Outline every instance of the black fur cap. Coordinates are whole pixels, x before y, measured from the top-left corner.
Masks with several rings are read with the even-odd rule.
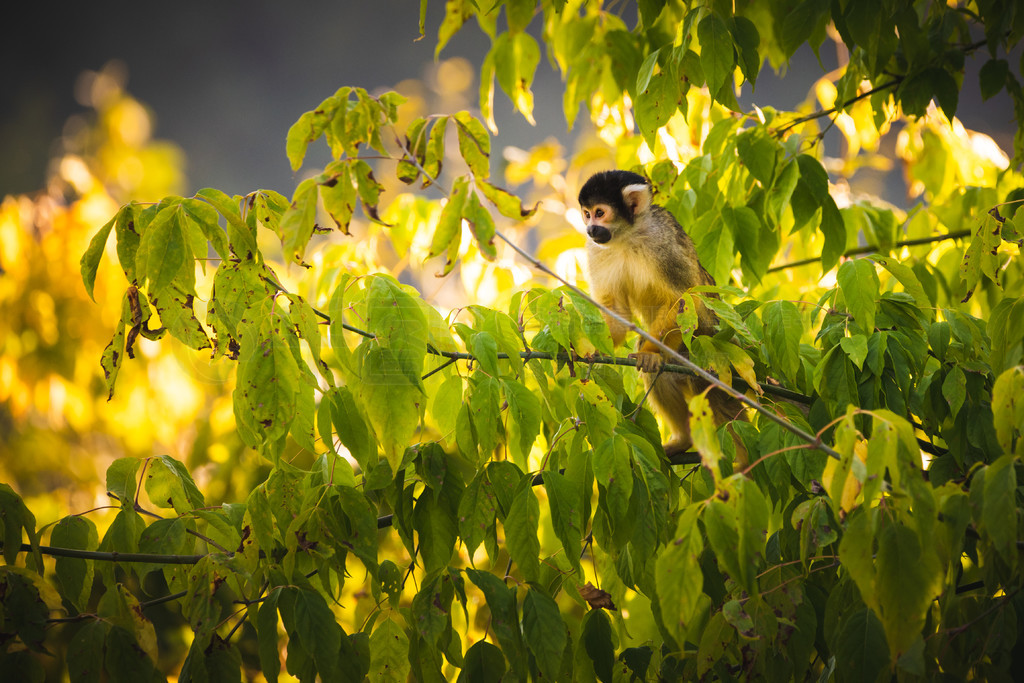
[[[622,189],[630,185],[639,184],[649,185],[649,181],[642,176],[632,172],[621,170],[601,171],[591,176],[579,191],[578,200],[581,206],[591,206],[598,203],[605,203],[611,205],[622,218],[632,221],[632,215],[625,203],[622,193]]]

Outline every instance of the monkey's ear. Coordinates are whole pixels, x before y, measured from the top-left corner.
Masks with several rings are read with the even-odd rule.
[[[634,217],[648,209],[652,202],[652,194],[651,187],[645,183],[638,183],[624,186],[622,191],[624,202],[631,213],[631,217]]]

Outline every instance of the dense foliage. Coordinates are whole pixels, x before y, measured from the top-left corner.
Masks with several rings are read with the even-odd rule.
[[[128,454],[110,462],[104,486],[116,509],[100,526],[82,509],[43,526],[13,487],[0,483],[4,561],[0,574],[2,668],[38,681],[56,653],[73,681],[122,680],[239,680],[242,675],[305,680],[563,680],[1009,678],[1022,664],[1021,496],[1017,481],[1024,449],[1024,307],[1020,261],[1024,93],[1010,56],[1024,30],[1024,12],[1013,1],[951,5],[921,2],[640,2],[635,28],[599,3],[448,0],[437,52],[472,18],[493,42],[480,74],[479,114],[424,112],[424,99],[344,87],[302,116],[287,134],[286,157],[300,171],[309,145],[325,139],[334,160],[304,177],[290,198],[268,189],[233,197],[213,188],[151,202],[129,201],[91,238],[80,263],[86,293],[113,299],[112,278],[126,280],[96,394],[117,400],[125,374],[173,346],[229,389],[233,426],[195,437],[248,477],[249,487],[227,486],[215,463]],[[613,166],[640,170],[694,239],[702,262],[720,285],[693,291],[722,321],[715,336],[691,336],[670,371],[707,371],[745,395],[748,416],[716,430],[700,394],[691,401],[696,452],[669,463],[635,369],[612,344],[599,307],[585,295],[573,195],[589,172]],[[571,159],[552,143],[506,152],[505,182],[491,176],[494,84],[530,119],[541,45],[564,78],[564,112],[572,125],[582,103],[592,120]],[[740,110],[735,93],[755,84],[764,62],[780,68],[806,43],[817,52],[829,36],[847,51],[840,71],[823,77],[803,111]],[[1009,93],[1018,121],[1014,161],[954,120],[966,61],[982,51],[981,94]],[[849,191],[861,169],[885,167],[878,149],[893,138],[913,205],[907,211]],[[684,300],[679,323],[694,330],[694,302]],[[832,125],[842,133],[841,150],[825,150]],[[190,419],[214,422],[212,402]],[[23,363],[6,373],[24,382]]]

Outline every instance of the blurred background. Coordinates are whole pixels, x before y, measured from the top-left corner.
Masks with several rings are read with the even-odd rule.
[[[268,2],[209,2],[186,0],[170,4],[108,0],[94,3],[15,3],[5,10],[9,31],[0,45],[5,74],[0,103],[0,196],[43,188],[50,159],[59,154],[62,134],[72,136],[83,124],[78,116],[91,105],[88,72],[104,69],[120,78],[126,91],[149,109],[154,135],[177,144],[184,156],[184,195],[212,185],[234,195],[268,187],[289,195],[301,177],[290,170],[284,151],[285,133],[298,116],[346,84],[373,90],[397,88],[408,94],[412,79],[438,86],[434,50],[445,3],[433,0],[428,5],[425,37],[419,40],[418,3],[412,0]],[[495,98],[496,121],[502,133],[496,150],[508,145],[528,148],[552,136],[571,149],[562,108],[560,77],[543,58],[534,84],[536,128],[524,122],[499,91]],[[796,56],[781,80],[765,65],[754,92],[745,86],[740,103],[791,109],[806,99],[815,80],[837,64],[834,49],[829,41],[822,47],[821,64],[809,49]],[[987,55],[981,50],[968,63],[958,114],[967,128],[988,134],[1005,150],[1012,150],[1012,106],[1005,94],[982,104],[976,76]],[[475,74],[490,44],[472,20],[441,52],[441,60],[463,57],[472,68],[459,98],[438,105],[475,109],[478,83]],[[315,168],[328,159],[319,144],[313,148],[305,166]],[[635,4],[622,2],[626,24],[635,25]],[[902,204],[899,195],[885,198]],[[531,28],[539,35],[539,20]]]

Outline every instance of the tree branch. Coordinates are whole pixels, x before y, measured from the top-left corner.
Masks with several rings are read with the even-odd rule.
[[[972,230],[965,229],[944,234],[901,241],[893,243],[890,248],[896,248],[920,245],[942,241],[949,239],[957,239],[972,236]],[[769,273],[776,272],[791,268],[812,264],[820,261],[822,257],[816,256],[771,267],[766,271]],[[845,257],[849,257],[881,251],[882,247],[877,245],[868,245],[848,250],[841,255]]]
[[[103,561],[151,563],[162,564],[195,564],[208,555],[186,555],[135,553],[92,551],[40,545],[38,549],[40,553],[51,556]],[[30,544],[22,543],[19,549],[23,552],[30,552],[34,549]]]
[[[774,130],[773,134],[777,137],[781,138],[786,132],[797,126],[838,112],[855,103],[860,100],[867,98],[879,92],[891,89],[897,86],[904,80],[905,76],[896,76],[894,80],[873,88],[831,108],[796,118],[784,126]]]

